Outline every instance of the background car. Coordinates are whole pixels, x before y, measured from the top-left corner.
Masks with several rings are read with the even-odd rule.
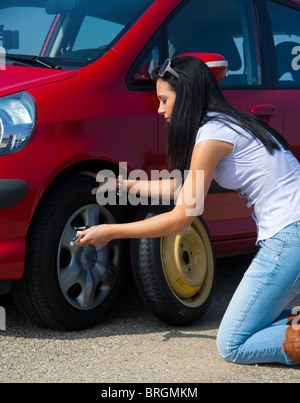
[[[187,324],[199,319],[208,307],[212,296],[216,270],[215,257],[248,252],[255,248],[256,227],[245,199],[231,189],[224,189],[213,183],[205,202],[205,211],[202,217],[197,217],[186,233],[153,240],[117,241],[97,247],[78,248],[70,245],[77,227],[142,219],[165,210],[166,206],[139,205],[100,205],[90,193],[96,182],[78,172],[108,170],[118,175],[121,166],[126,166],[123,176],[142,169],[150,178],[153,170],[167,169],[164,120],[157,114],[158,103],[150,71],[166,59],[186,53],[212,55],[206,61],[228,61],[228,70],[220,85],[226,98],[237,108],[250,112],[264,119],[287,138],[296,157],[300,158],[300,145],[298,120],[300,95],[300,2],[283,0],[210,0],[114,0],[97,2],[89,0],[1,0],[0,5],[0,42],[2,46],[0,80],[0,289],[2,293],[10,290],[19,309],[25,316],[39,325],[62,329],[78,329],[94,325],[104,317],[111,308],[132,267],[137,286],[146,304],[159,319],[172,324]]]

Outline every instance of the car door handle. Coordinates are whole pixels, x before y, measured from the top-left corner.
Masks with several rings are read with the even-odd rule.
[[[251,110],[252,114],[256,115],[257,116],[273,116],[274,114],[274,106],[270,104],[262,104],[258,105],[254,105]]]

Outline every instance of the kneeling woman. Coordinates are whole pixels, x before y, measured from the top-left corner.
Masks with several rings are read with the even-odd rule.
[[[213,177],[222,187],[238,190],[253,205],[258,232],[257,242],[261,248],[252,262],[234,295],[222,321],[217,338],[218,351],[226,360],[242,364],[268,363],[275,362],[291,365],[300,363],[300,326],[285,308],[300,291],[300,165],[290,152],[288,143],[272,128],[252,115],[237,110],[227,103],[223,97],[211,71],[202,61],[193,57],[184,57],[165,62],[159,72],[157,82],[157,93],[160,103],[158,112],[165,117],[168,125],[168,154],[172,169],[189,170],[189,174],[181,188],[179,196],[181,203],[177,203],[172,211],[153,217],[141,222],[96,226],[79,233],[78,245],[101,244],[116,238],[142,238],[159,237],[184,231],[189,227],[194,217],[186,212],[191,209],[191,199],[183,195],[192,195],[199,200],[204,199]],[[123,181],[119,185],[127,192],[135,182]],[[162,185],[158,193],[167,185],[174,194],[176,185],[171,181]],[[204,171],[204,182],[202,187],[197,181],[199,171]],[[149,195],[149,182],[145,182],[143,192]]]

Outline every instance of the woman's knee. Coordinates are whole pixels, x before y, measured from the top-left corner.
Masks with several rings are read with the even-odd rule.
[[[231,347],[230,346],[228,342],[228,339],[222,336],[223,335],[219,332],[217,336],[217,342],[216,340],[217,348],[217,349],[221,357],[225,360],[229,362],[235,362],[236,357],[235,356],[234,351],[237,351]]]

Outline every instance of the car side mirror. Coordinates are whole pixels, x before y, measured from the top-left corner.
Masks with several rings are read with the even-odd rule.
[[[215,77],[217,82],[222,81],[226,75],[228,70],[228,63],[226,59],[222,55],[214,53],[186,53],[176,56],[179,57],[188,56],[192,56],[197,57],[207,64],[213,73]],[[150,67],[150,62],[138,69],[135,73],[132,78],[132,84],[141,86],[145,85],[149,85],[153,81],[150,75],[149,69]]]
[[[196,57],[200,59],[207,64],[208,67],[210,68],[214,75],[217,82],[218,82],[222,81],[225,77],[227,73],[228,69],[228,62],[225,58],[225,57],[219,54],[215,53],[185,53],[177,56],[178,57],[188,56],[192,56]]]

